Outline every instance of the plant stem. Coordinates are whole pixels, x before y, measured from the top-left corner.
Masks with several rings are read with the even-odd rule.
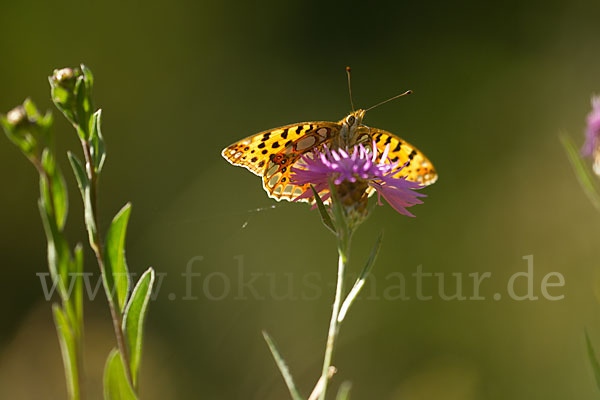
[[[348,262],[351,234],[346,232],[339,235],[338,250],[338,269],[336,289],[328,335],[322,372],[320,380],[322,380],[322,389],[319,396],[319,400],[324,400],[326,395],[326,391],[329,378],[329,374],[335,343],[339,330],[338,316],[343,295],[345,271]]]
[[[101,274],[104,276],[105,272],[104,261],[102,250],[102,244],[100,236],[98,232],[98,222],[99,220],[97,207],[98,199],[97,188],[98,176],[95,172],[89,144],[86,140],[81,140],[86,166],[86,170],[90,183],[90,187],[92,203],[92,212],[96,228],[92,246],[95,253]],[[121,355],[128,380],[132,388],[134,387],[129,360],[129,356],[122,327],[122,316],[120,312],[116,307],[110,295],[112,289],[105,286],[105,291],[107,298],[114,330],[118,348]],[[103,285],[106,285],[103,279]]]

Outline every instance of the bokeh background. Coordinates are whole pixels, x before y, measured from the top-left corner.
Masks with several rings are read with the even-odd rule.
[[[343,67],[352,65],[355,103],[364,107],[411,88],[416,94],[369,112],[364,123],[392,131],[421,148],[435,164],[441,179],[426,191],[426,204],[415,207],[416,219],[399,216],[389,207],[379,207],[354,238],[352,271],[358,272],[379,230],[385,230],[384,243],[374,273],[376,280],[352,310],[341,332],[335,362],[339,370],[332,387],[347,379],[353,382],[353,399],[593,399],[599,397],[585,353],[583,336],[585,327],[600,348],[600,306],[595,296],[600,249],[598,243],[600,219],[580,188],[558,139],[562,132],[581,142],[590,95],[600,89],[600,2],[579,0],[412,2],[208,1],[65,1],[61,2],[3,1],[0,14],[0,111],[6,112],[29,95],[43,110],[51,108],[47,78],[54,68],[86,63],[95,72],[95,104],[104,109],[103,129],[109,151],[101,186],[102,229],[126,201],[134,203],[126,248],[130,269],[139,273],[150,265],[165,275],[147,322],[141,394],[145,399],[286,399],[286,389],[260,333],[265,328],[275,338],[303,393],[308,393],[319,374],[333,293],[336,257],[334,239],[320,224],[318,215],[305,205],[272,202],[265,194],[257,177],[222,160],[221,148],[252,133],[289,123],[308,120],[339,120],[350,110]],[[2,134],[0,141],[0,263],[0,399],[60,399],[66,396],[61,360],[48,302],[44,300],[37,272],[46,272],[45,244],[36,204],[38,189],[36,172]],[[491,272],[493,276],[481,286],[485,301],[397,300],[381,299],[388,274],[402,271],[408,278],[420,264],[425,272],[463,273],[466,295],[471,295],[467,274]],[[86,343],[89,398],[99,398],[102,366],[114,339],[103,294],[86,304]],[[509,276],[526,268],[525,255],[534,255],[534,289],[539,297],[542,277],[551,271],[564,274],[566,285],[550,292],[565,295],[563,301],[493,299],[494,292],[505,293]],[[60,161],[70,186],[70,211],[67,232],[71,242],[84,240],[81,203],[65,156]],[[56,110],[57,151],[78,150],[76,135]],[[259,298],[245,289],[246,299],[237,299],[240,259],[245,282],[256,273]],[[183,274],[189,261],[199,256],[191,289],[198,300],[182,300],[187,290]],[[208,297],[224,293],[222,275],[205,282],[214,271],[226,275],[231,289],[220,301]],[[86,271],[97,271],[91,251],[86,251]],[[428,282],[423,291],[435,293],[435,282]],[[407,282],[408,295],[414,294],[414,283]],[[308,273],[317,289],[304,283]],[[280,300],[274,293],[292,294]]]

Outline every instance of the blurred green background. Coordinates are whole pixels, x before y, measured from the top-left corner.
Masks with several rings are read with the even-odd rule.
[[[348,379],[354,383],[352,399],[598,399],[582,338],[585,326],[600,348],[600,306],[595,296],[600,250],[598,239],[600,219],[578,185],[557,136],[568,132],[580,143],[591,93],[600,90],[600,2],[588,0],[411,2],[209,1],[65,1],[61,2],[3,1],[0,14],[0,111],[6,112],[29,95],[41,109],[51,108],[47,78],[54,68],[86,63],[95,72],[95,104],[103,109],[103,129],[109,151],[101,185],[102,230],[126,201],[134,203],[127,244],[130,269],[139,273],[150,265],[165,274],[156,300],[150,306],[141,382],[142,399],[283,399],[289,395],[260,333],[264,328],[275,338],[303,393],[308,393],[320,372],[335,278],[335,242],[308,206],[268,200],[258,178],[229,164],[219,156],[223,146],[256,132],[292,122],[341,119],[349,110],[344,66],[352,66],[355,104],[365,107],[410,88],[415,94],[367,113],[365,124],[393,131],[423,150],[436,166],[441,179],[427,190],[426,203],[412,209],[417,219],[400,216],[389,207],[380,207],[355,236],[352,271],[358,271],[380,229],[387,234],[375,269],[376,287],[369,286],[343,325],[334,362],[339,370],[332,386]],[[0,281],[0,399],[60,399],[66,396],[62,365],[48,302],[44,300],[37,273],[46,271],[45,241],[36,205],[38,190],[36,172],[3,134],[0,138],[0,221],[2,277]],[[493,277],[481,286],[485,301],[430,301],[373,299],[386,288],[386,275],[399,271],[409,277],[419,264],[428,272],[463,273],[491,272]],[[106,302],[101,294],[86,305],[86,343],[89,397],[100,393],[101,369],[113,341]],[[527,268],[523,256],[534,254],[536,295],[543,275],[555,271],[564,274],[566,285],[550,292],[565,295],[562,301],[494,301],[492,293],[505,293],[509,276]],[[81,203],[65,155],[60,160],[70,187],[70,214],[66,229],[71,242],[84,239]],[[55,110],[57,150],[79,149],[75,133]],[[262,274],[255,285],[261,297],[237,298],[240,258],[246,283],[251,274]],[[186,300],[185,264],[198,255],[204,258],[192,266],[201,276],[192,280],[193,300]],[[219,296],[225,289],[221,275],[207,282],[204,278],[213,272],[224,273],[232,287],[223,300],[211,300],[205,291]],[[97,271],[90,249],[86,252],[86,271]],[[303,283],[308,273],[319,285],[312,291]],[[284,293],[292,286],[295,296],[279,299],[271,292]],[[435,293],[436,285],[428,283],[424,292]],[[414,284],[407,282],[408,295],[414,294]]]

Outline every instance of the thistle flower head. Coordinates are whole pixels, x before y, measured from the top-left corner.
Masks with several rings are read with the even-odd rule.
[[[361,144],[354,146],[352,150],[331,150],[325,146],[322,151],[316,150],[303,156],[297,167],[292,167],[292,181],[299,185],[312,184],[324,201],[330,198],[329,186],[330,182],[335,186],[338,197],[345,207],[359,213],[365,212],[369,192],[369,188],[376,190],[378,195],[378,204],[382,205],[381,196],[399,213],[413,217],[415,216],[406,209],[414,205],[423,203],[419,198],[427,195],[413,191],[422,187],[419,183],[407,181],[405,177],[395,178],[391,175],[397,174],[398,163],[392,163],[388,159],[389,146],[384,152],[379,162],[377,162],[377,147],[373,141],[373,148],[368,150]],[[314,194],[309,189],[294,200],[308,199]]]

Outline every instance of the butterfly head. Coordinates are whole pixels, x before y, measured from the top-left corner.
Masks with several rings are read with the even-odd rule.
[[[362,125],[362,121],[366,112],[365,110],[360,109],[355,111],[354,111],[347,116],[344,120],[343,124],[346,125],[347,129],[351,132],[358,128],[358,127]]]
[[[359,129],[362,125],[363,118],[366,112],[365,110],[359,109],[351,113],[339,122],[341,125],[340,134],[337,139],[333,144],[334,147],[346,148],[354,145],[357,141],[357,136]]]

